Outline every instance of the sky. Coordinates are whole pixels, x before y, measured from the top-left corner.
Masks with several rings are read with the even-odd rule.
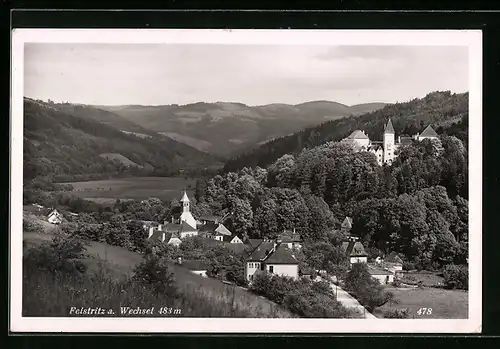
[[[52,101],[104,105],[120,105],[139,104],[143,105],[186,104],[200,102],[237,102],[249,105],[261,105],[275,103],[295,104],[316,100],[329,100],[349,105],[372,102],[394,103],[422,97],[434,90],[449,90],[456,93],[468,91],[468,48],[463,46],[316,46],[163,44],[68,44],[26,43],[25,48],[24,93],[26,97]]]

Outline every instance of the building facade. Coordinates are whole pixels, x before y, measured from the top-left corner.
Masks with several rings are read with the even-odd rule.
[[[421,141],[425,139],[429,139],[434,140],[438,139],[438,135],[430,125],[427,126],[422,133],[409,137],[398,137],[397,142],[396,143],[395,131],[390,118],[384,128],[383,142],[371,141],[366,133],[361,130],[355,130],[346,138],[342,141],[352,144],[357,151],[367,151],[375,155],[378,165],[381,166],[384,164],[391,164],[397,156],[397,150],[401,147],[405,145],[411,144],[412,141]]]
[[[265,240],[258,245],[252,252],[246,261],[245,268],[245,275],[248,281],[252,282],[256,275],[263,274],[268,274],[289,277],[296,279],[299,277],[298,261],[293,253],[293,250],[289,249],[287,245],[271,241]]]

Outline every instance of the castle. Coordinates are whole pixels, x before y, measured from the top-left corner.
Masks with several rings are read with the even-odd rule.
[[[390,119],[389,118],[384,130],[383,141],[371,141],[364,131],[360,130],[356,130],[343,140],[341,141],[353,144],[356,150],[361,151],[367,151],[373,153],[377,160],[378,165],[391,164],[396,157],[396,150],[401,147],[410,144],[414,141],[421,141],[425,139],[438,139],[438,136],[434,129],[429,125],[426,127],[422,133],[411,136],[403,137],[399,136],[396,143],[395,131]]]

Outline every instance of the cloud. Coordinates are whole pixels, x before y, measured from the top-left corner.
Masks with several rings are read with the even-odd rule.
[[[336,47],[322,46],[229,45],[73,44],[27,44],[25,50],[25,95],[36,98],[96,104],[184,104],[201,101],[230,101],[256,105],[271,103],[297,103],[319,99],[327,99],[349,104],[377,101],[391,102],[411,99],[439,89],[461,92],[468,89],[468,60],[466,47],[340,46]]]

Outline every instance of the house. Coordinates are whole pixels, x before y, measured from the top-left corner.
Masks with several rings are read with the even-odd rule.
[[[422,133],[415,135],[415,138],[419,141],[421,141],[425,139],[436,139],[438,138],[438,134],[435,131],[431,126],[432,125],[428,125],[422,132]]]
[[[48,222],[52,223],[53,224],[58,224],[62,223],[62,219],[63,217],[61,213],[60,213],[55,209],[48,214],[47,218]]]
[[[170,245],[178,246],[181,244],[181,240],[174,234],[175,233],[158,230],[152,227],[151,227],[149,231],[148,237],[148,241],[160,240],[162,242],[166,243]]]
[[[200,227],[199,232],[202,236],[216,240],[220,241],[224,241],[224,237],[229,237],[233,235],[230,230],[221,223],[207,222],[209,223],[207,223]]]
[[[279,234],[277,238],[277,242],[283,244],[288,245],[286,246],[290,249],[298,249],[302,248],[302,242],[299,234],[295,233],[295,228],[292,232],[286,231],[285,230],[283,234]]]
[[[263,239],[248,239],[244,242],[252,248],[256,248],[259,245],[265,240]]]
[[[395,131],[391,120],[390,118],[384,128],[383,141],[372,141],[364,131],[360,130],[355,130],[347,137],[341,141],[352,145],[355,151],[365,151],[373,153],[379,165],[387,164],[391,164],[397,156],[396,151],[401,147],[409,145],[414,141],[421,141],[425,139],[438,140],[438,135],[432,127],[428,125],[421,134],[417,134],[412,137],[398,137],[398,142],[396,142],[395,135]]]
[[[298,278],[298,261],[295,257],[292,250],[285,244],[277,243],[274,241],[264,240],[252,251],[246,261],[245,268],[245,276],[250,283],[257,274],[271,274],[290,277],[296,279]]]
[[[342,243],[342,249],[348,258],[351,265],[355,263],[367,263],[368,254],[365,252],[364,247],[361,242],[357,241],[346,241]]]
[[[219,218],[213,215],[209,215],[205,216],[202,216],[198,218],[198,222],[199,221],[201,225],[204,225],[208,223],[217,223],[219,222]]]
[[[243,244],[243,242],[241,238],[236,235],[233,235],[229,236],[225,235],[223,241],[228,243],[231,244]]]
[[[202,261],[196,260],[183,260],[182,257],[179,257],[177,263],[179,265],[188,269],[191,273],[202,276],[203,277],[207,277],[207,268],[206,264]]]
[[[391,272],[387,270],[379,268],[372,267],[368,267],[368,271],[372,277],[373,278],[379,281],[381,285],[393,283],[394,281],[394,274]]]
[[[387,255],[382,264],[385,268],[386,269],[394,273],[395,274],[402,272],[403,268],[403,262],[402,260],[396,252],[392,252],[388,255]]]

